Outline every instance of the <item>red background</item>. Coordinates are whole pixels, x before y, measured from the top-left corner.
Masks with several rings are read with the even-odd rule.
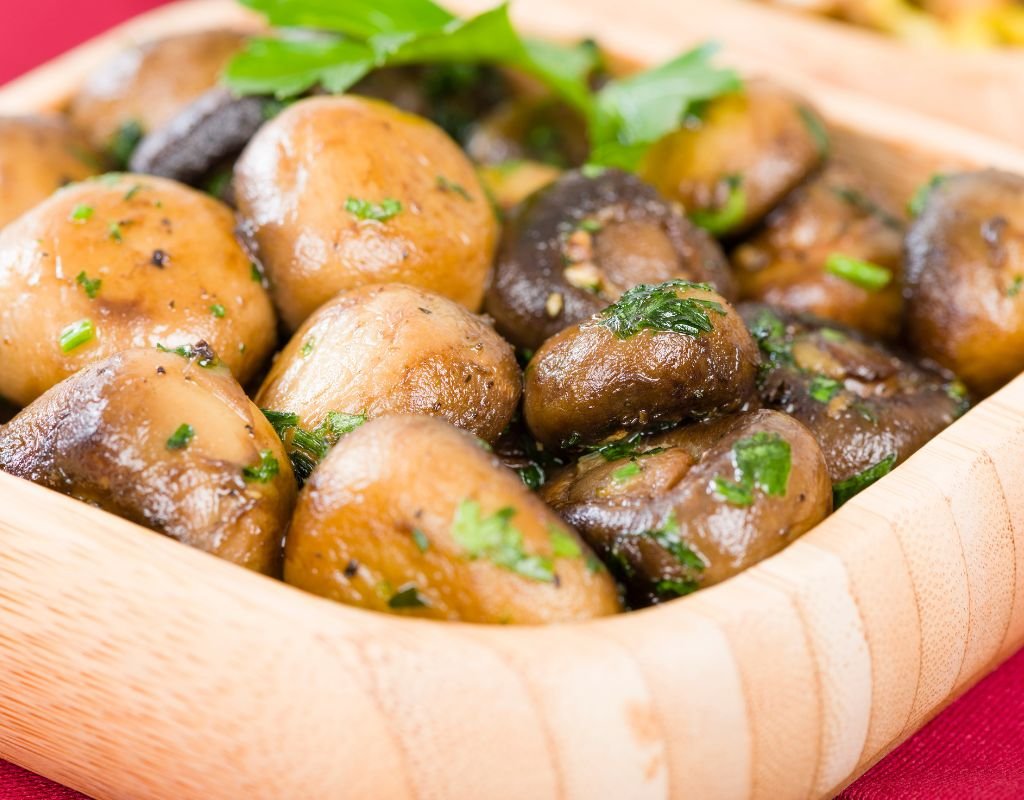
[[[842,800],[1013,800],[1024,797],[1024,654],[1023,650],[881,763],[842,795]],[[102,0],[82,3],[65,0],[0,0],[0,84],[131,16],[161,4],[161,0]],[[0,800],[73,800],[82,796],[0,760]]]

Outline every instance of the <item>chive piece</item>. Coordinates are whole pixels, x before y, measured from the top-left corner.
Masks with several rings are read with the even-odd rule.
[[[209,310],[214,317],[219,319],[224,318],[226,314],[226,308],[220,303],[211,305]]]
[[[69,217],[70,221],[80,222],[84,222],[90,219],[94,213],[94,209],[91,205],[79,203],[74,207]]]
[[[833,491],[834,507],[838,508],[857,494],[890,472],[895,464],[897,456],[893,453],[874,465],[855,475],[833,484]]]
[[[422,530],[418,528],[414,528],[411,533],[412,538],[420,553],[425,552],[429,549],[430,543],[428,538]]]
[[[363,414],[357,414],[345,413],[334,411],[329,411],[326,419],[325,426],[335,438],[339,438],[344,435],[356,429],[366,422],[367,417]]]
[[[93,323],[90,319],[82,319],[68,325],[61,331],[59,339],[60,348],[63,353],[69,353],[82,345],[87,343],[94,338],[95,331]]]
[[[696,580],[662,579],[655,583],[655,591],[661,598],[666,600],[691,594],[699,588],[699,584]]]
[[[917,188],[907,204],[907,212],[912,217],[916,217],[920,215],[926,206],[931,193],[935,189],[947,181],[950,176],[940,173],[935,173],[926,182]]]
[[[821,403],[826,404],[841,391],[844,385],[840,382],[822,375],[816,375],[812,380],[809,386],[809,393],[812,398]]]
[[[549,526],[549,533],[551,544],[552,554],[554,558],[578,558],[583,554],[579,544],[574,537],[562,530],[553,526]]]
[[[713,235],[720,236],[729,233],[741,223],[746,213],[747,205],[747,196],[743,184],[742,175],[731,175],[724,178],[728,192],[725,202],[716,210],[696,209],[689,213],[690,220]]]
[[[161,352],[174,354],[191,361],[195,361],[200,367],[209,369],[220,366],[221,362],[207,342],[201,341],[194,345],[186,345],[170,348],[158,343],[155,348]]]
[[[300,350],[300,356],[304,358],[308,357],[313,351],[315,344],[315,339],[311,337],[304,342]]]
[[[136,183],[128,189],[123,196],[123,200],[129,201],[144,187],[140,184]]]
[[[710,286],[677,279],[657,285],[639,284],[626,291],[618,301],[600,312],[601,319],[597,324],[608,329],[620,339],[626,339],[645,329],[683,334],[695,337],[714,330],[710,313],[725,317],[726,313],[720,303],[710,300],[690,297],[680,298],[677,294],[678,289],[695,289],[710,290]]]
[[[862,213],[868,215],[876,217],[885,225],[893,230],[902,231],[903,223],[857,189],[843,186],[830,187],[833,193],[845,202]]]
[[[829,153],[831,144],[830,139],[825,123],[818,113],[813,109],[807,106],[801,106],[797,109],[801,119],[815,143],[816,148],[819,154],[824,157]]]
[[[611,475],[612,480],[617,483],[624,483],[642,472],[640,465],[635,461],[630,461],[625,465],[614,470]]]
[[[428,604],[425,599],[418,591],[414,585],[409,584],[400,588],[398,592],[391,597],[388,602],[389,608],[396,609],[426,607]]]
[[[868,291],[876,292],[888,286],[894,277],[892,271],[873,263],[836,253],[832,253],[826,258],[825,271]]]
[[[464,499],[457,508],[452,522],[451,533],[453,538],[471,560],[483,558],[491,561],[497,565],[532,580],[550,583],[556,582],[552,559],[542,556],[528,554],[524,548],[522,533],[511,522],[517,511],[511,507],[503,507],[488,517],[482,514],[480,505],[476,500]]]
[[[1024,275],[1020,274],[1016,274],[1006,292],[1006,296],[1009,298],[1014,298],[1018,296],[1024,288]]]
[[[81,271],[76,277],[76,283],[81,286],[90,299],[94,299],[100,291],[102,284],[102,279],[90,279],[85,271]]]
[[[187,447],[195,435],[194,428],[189,424],[183,422],[175,431],[165,444],[168,450],[180,450]]]
[[[287,430],[299,426],[299,417],[297,413],[293,412],[279,411],[263,408],[261,411],[270,423],[279,437],[283,438]]]
[[[251,281],[262,284],[263,282],[263,276],[258,266],[255,262],[251,262],[251,273],[250,271]]]
[[[242,474],[245,481],[250,482],[269,483],[279,472],[279,464],[271,450],[262,450],[260,453],[260,460],[258,464],[243,468]]]
[[[462,185],[452,181],[441,175],[438,175],[436,181],[437,187],[442,191],[450,191],[460,196],[465,200],[471,202],[473,198],[469,192]]]
[[[387,221],[402,211],[402,203],[394,198],[386,198],[379,203],[376,203],[350,196],[345,202],[345,210],[360,220]]]
[[[664,448],[660,447],[641,449],[645,435],[640,432],[635,432],[626,436],[607,443],[595,446],[587,446],[590,452],[599,454],[604,460],[610,462],[628,458],[634,459],[653,455],[663,452]]]
[[[121,225],[119,222],[115,221],[108,224],[108,235],[111,240],[119,243],[123,241],[123,237]]]
[[[716,477],[713,482],[713,489],[715,493],[734,506],[745,507],[752,505],[754,501],[753,491],[751,487],[742,484],[730,479],[721,477]]]

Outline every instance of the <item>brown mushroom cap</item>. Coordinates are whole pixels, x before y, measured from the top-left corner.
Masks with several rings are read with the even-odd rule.
[[[904,223],[896,206],[879,185],[869,183],[852,165],[831,159],[824,170],[795,191],[767,216],[762,230],[733,251],[732,258],[741,298],[766,303],[792,313],[804,313],[835,321],[876,338],[895,339],[902,325],[902,266]],[[880,287],[862,285],[828,271],[830,260],[839,257],[860,260],[887,271],[892,279]]]
[[[228,208],[204,194],[165,179],[120,173],[80,183],[58,192],[0,232],[0,394],[23,406],[74,371],[126,348],[161,345],[172,348],[204,340],[243,384],[255,374],[276,343],[276,321],[271,303],[247,255],[234,236],[235,219]],[[70,348],[63,333],[85,321],[92,327],[92,336]]]
[[[339,291],[371,283],[400,282],[435,291],[475,311],[480,305],[497,235],[497,222],[472,166],[458,146],[433,124],[378,101],[353,96],[313,98],[294,103],[261,128],[235,166],[234,191],[244,228],[267,273],[276,304],[288,328],[296,329],[312,312]]]
[[[569,524],[574,525],[624,582],[633,605],[648,605],[718,583],[780,550],[822,520],[831,511],[832,489],[820,449],[807,429],[792,417],[773,411],[761,410],[677,428],[666,433],[629,439],[628,446],[594,452],[556,473],[541,490],[541,495]]]
[[[772,83],[756,80],[747,82],[743,91],[724,96],[711,102],[697,119],[659,140],[647,153],[639,174],[654,185],[665,197],[680,202],[689,214],[722,212],[734,191],[742,191],[744,199],[740,215],[721,233],[732,235],[749,229],[774,207],[821,162],[827,147],[827,139],[818,113],[803,99]]]
[[[282,537],[295,501],[295,484],[287,458],[272,427],[223,367],[202,368],[199,362],[153,349],[123,351],[88,367],[52,388],[0,429],[0,469],[97,506],[183,542],[259,572],[279,573]]]
[[[322,596],[365,608],[431,618],[491,623],[544,623],[578,620],[615,613],[619,609],[616,588],[606,572],[597,568],[585,546],[565,524],[470,435],[432,417],[395,416],[371,421],[344,438],[331,452],[302,492],[286,542],[285,581]]]
[[[805,424],[817,438],[834,483],[851,479],[886,461],[889,468],[903,461],[967,409],[966,393],[951,374],[923,366],[834,323],[783,314],[760,304],[742,304],[739,310],[761,347],[766,362],[759,379],[758,394],[762,405],[789,413]]]
[[[629,173],[610,169],[594,174],[588,171],[571,171],[530,198],[506,224],[496,267],[485,300],[486,311],[495,319],[498,330],[517,346],[534,349],[557,332],[586,319],[620,298],[623,292],[639,283],[658,283],[675,278],[712,283],[725,297],[732,297],[733,285],[725,258],[713,238],[689,222],[648,185]]]
[[[719,294],[699,284],[673,281],[657,287],[639,286],[625,295],[619,303],[587,321],[568,328],[545,342],[530,362],[525,373],[524,404],[525,419],[533,435],[548,448],[568,443],[592,444],[621,429],[638,430],[737,411],[752,398],[759,361],[757,348],[736,311]],[[644,323],[670,315],[673,323],[689,315],[704,324],[704,329],[649,327]]]
[[[71,127],[63,118],[55,116],[20,116],[16,117],[0,117],[0,228],[48,197],[62,186],[97,174],[102,168],[102,160],[90,147],[85,137]]]
[[[906,335],[914,350],[956,372],[975,393],[987,396],[1024,370],[1024,177],[994,170],[949,176],[931,190],[923,210],[911,226],[906,242]]]
[[[244,46],[247,36],[242,32],[224,29],[210,29],[179,34],[152,41],[122,52],[91,73],[71,101],[69,113],[74,124],[83,130],[97,149],[106,151],[125,125],[137,126],[140,133],[150,132],[163,126],[186,106],[218,83],[229,61]]]
[[[515,413],[521,390],[520,371],[511,347],[484,320],[444,297],[411,286],[391,284],[363,287],[339,294],[307,319],[275,361],[256,398],[259,407],[297,413],[304,428],[315,428],[323,423],[330,411],[374,417],[396,413],[419,413],[439,416],[487,441],[495,441]]]

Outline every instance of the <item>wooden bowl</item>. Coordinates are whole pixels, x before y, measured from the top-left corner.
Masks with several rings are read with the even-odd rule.
[[[780,554],[726,583],[653,609],[585,624],[532,628],[500,628],[396,618],[334,604],[230,565],[41,487],[0,474],[0,755],[98,798],[457,798],[826,798],[878,760],[1023,643],[1024,624],[1024,375],[971,411],[905,463]],[[857,149],[868,168],[906,191],[936,167],[993,164],[1024,172],[1024,153],[938,122],[856,98],[803,77],[795,81],[839,128],[838,147]],[[147,15],[2,90],[0,109],[27,111],[59,105],[94,63],[130,40],[246,19],[229,1],[194,0]],[[584,0],[544,0],[545,15],[532,16],[528,0],[520,8],[531,28],[557,35],[593,33],[628,57],[654,59],[674,53],[683,35],[651,14],[654,0],[636,0],[625,14],[585,20]]]

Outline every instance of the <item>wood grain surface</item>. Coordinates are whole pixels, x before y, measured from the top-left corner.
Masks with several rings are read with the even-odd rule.
[[[658,608],[584,624],[543,628],[501,628],[407,620],[337,605],[248,572],[40,487],[0,474],[0,756],[103,799],[480,798],[826,798],[877,760],[1024,642],[1024,375],[962,418],[904,464],[780,554],[728,582]],[[1024,154],[983,137],[801,79],[796,81],[841,129],[838,146],[856,148],[872,171],[906,189],[941,165],[994,164],[1024,172]],[[598,19],[605,0],[522,0],[516,9],[533,28],[559,35],[593,32],[628,57],[658,59],[677,50],[684,34],[653,15],[656,0],[640,0]],[[240,18],[231,2],[194,0],[155,14],[1,91],[0,108],[25,110],[58,105],[89,66],[127,40]]]

